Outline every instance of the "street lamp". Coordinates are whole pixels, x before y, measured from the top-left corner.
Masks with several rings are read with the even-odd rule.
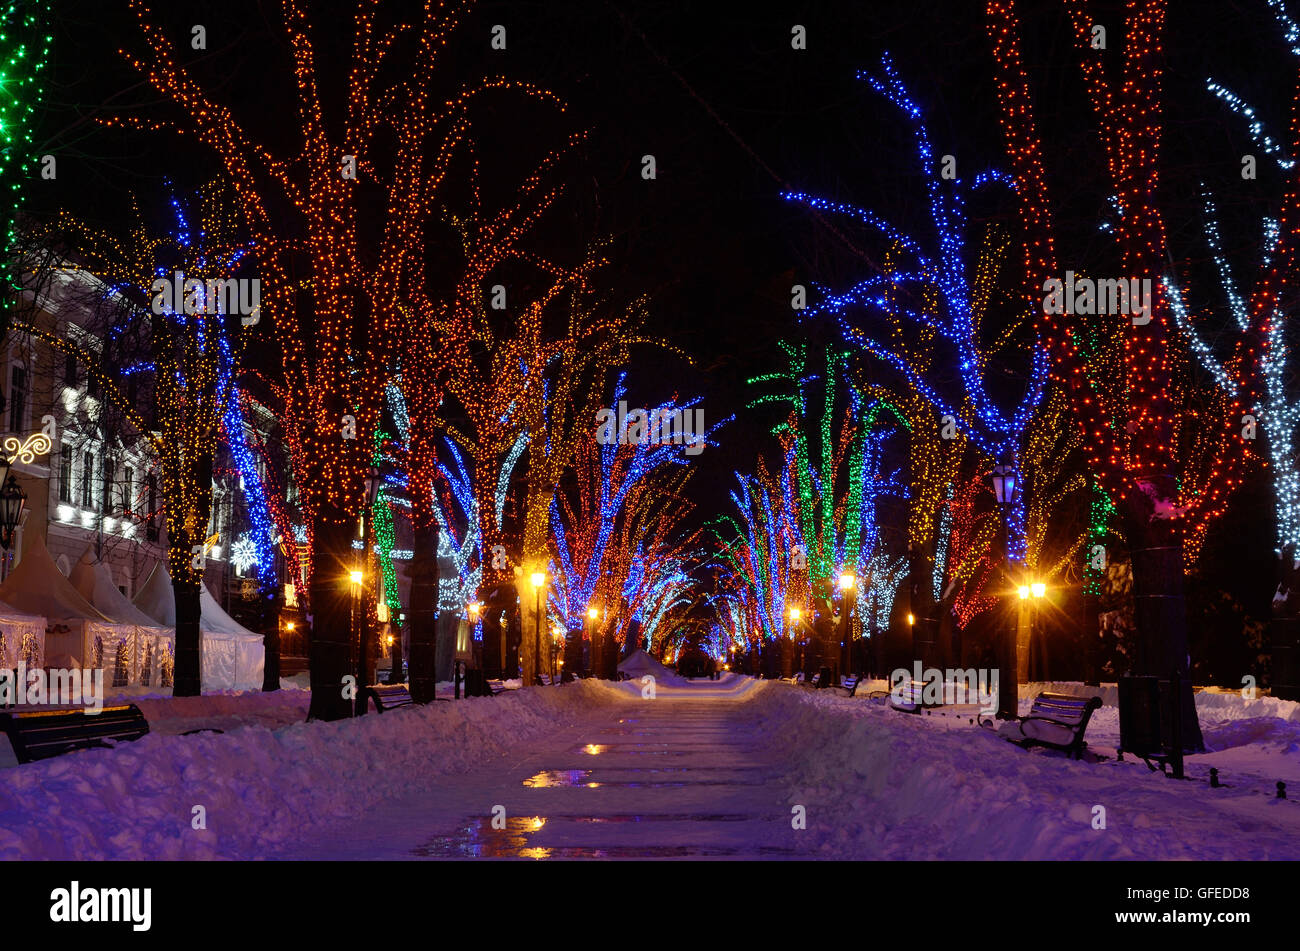
[[[851,572],[844,572],[839,575],[839,586],[842,592],[841,619],[841,660],[843,673],[847,675],[852,664],[852,645],[850,617],[854,606],[857,580],[855,574]]]
[[[1016,719],[1018,712],[1017,630],[1010,622],[1011,611],[1007,610],[1007,630],[1004,636],[1004,660],[1000,677],[999,708],[997,715],[998,719]],[[995,465],[990,474],[997,503],[1002,511],[1003,550],[1009,568],[1010,562],[1010,544],[1008,524],[1010,513],[1015,505],[1020,486],[1015,467],[1007,464]],[[1021,599],[1028,599],[1031,589],[1023,587],[1018,591]]]
[[[592,676],[600,677],[600,654],[597,633],[595,624],[600,614],[597,608],[590,605],[586,612],[587,628]]]
[[[7,552],[12,544],[16,529],[20,521],[27,498],[26,494],[12,474],[3,480],[3,473],[8,471],[10,464],[6,459],[0,467],[0,478],[3,482],[3,488],[0,492],[0,547]]]
[[[534,651],[534,683],[540,680],[540,632],[542,624],[542,605],[543,589],[546,579],[545,572],[532,572],[531,581],[535,591],[535,628]]]
[[[553,639],[551,653],[551,672],[552,684],[554,685],[557,673],[556,666],[556,660],[559,649],[564,637],[564,629],[558,624],[552,629]]]

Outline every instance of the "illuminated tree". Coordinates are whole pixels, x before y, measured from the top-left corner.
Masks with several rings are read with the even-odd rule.
[[[42,97],[42,74],[48,61],[52,37],[46,34],[50,18],[49,4],[40,0],[10,0],[0,3],[0,181],[5,189],[0,196],[0,233],[4,242],[0,255],[0,339],[4,338],[11,316],[14,299],[22,289],[23,279],[18,267],[20,252],[17,220],[27,178],[36,174],[37,157],[33,151],[33,133],[34,119]]]
[[[1266,160],[1265,181],[1274,188],[1259,226],[1259,244],[1249,260],[1259,268],[1253,292],[1243,293],[1235,275],[1241,271],[1230,259],[1221,235],[1215,199],[1203,185],[1204,232],[1214,265],[1218,291],[1233,320],[1224,331],[1219,322],[1207,331],[1215,336],[1217,347],[1207,343],[1202,329],[1216,307],[1199,314],[1185,303],[1185,295],[1174,281],[1166,279],[1172,313],[1189,349],[1223,394],[1255,409],[1241,421],[1247,435],[1256,419],[1268,442],[1269,474],[1274,489],[1277,548],[1283,578],[1274,611],[1296,596],[1293,574],[1300,565],[1300,460],[1295,439],[1300,422],[1300,399],[1295,395],[1293,342],[1287,332],[1288,314],[1284,301],[1291,300],[1297,274],[1295,186],[1296,164],[1300,151],[1300,97],[1292,98],[1289,148],[1285,149],[1271,136],[1253,108],[1219,82],[1207,78],[1207,89],[1242,119],[1255,146]],[[1269,2],[1289,54],[1300,61],[1300,26],[1286,14],[1281,2]]]
[[[456,146],[467,132],[469,107],[488,92],[511,89],[535,92],[530,86],[494,78],[465,88],[441,102],[430,91],[459,18],[428,2],[417,22],[381,25],[381,4],[367,0],[355,4],[349,61],[343,68],[327,63],[302,0],[282,0],[281,35],[290,55],[297,106],[295,141],[286,155],[277,156],[250,137],[233,109],[204,88],[180,60],[171,41],[142,0],[130,0],[150,53],[143,59],[125,51],[121,54],[183,114],[177,121],[116,118],[114,124],[139,128],[168,128],[193,137],[217,156],[235,188],[254,244],[263,291],[263,309],[281,357],[285,433],[306,518],[312,558],[311,716],[329,719],[350,715],[352,705],[341,688],[351,644],[349,564],[378,413],[402,337],[399,308],[408,279],[423,262],[422,230],[430,218]],[[320,78],[328,70],[343,76],[341,100],[331,100]],[[408,355],[402,371],[413,374],[416,355]]]
[[[1106,53],[1091,42],[1095,22],[1087,0],[1065,0],[1082,74],[1097,123],[1098,154],[1103,155],[1116,218],[1107,228],[1123,281],[1151,281],[1150,311],[1134,322],[1128,314],[1102,316],[1055,313],[1042,296],[1050,281],[1063,279],[1054,214],[1020,38],[1020,20],[1014,0],[989,0],[986,8],[1006,150],[1013,171],[1024,238],[1026,298],[1038,314],[1038,335],[1051,357],[1052,368],[1083,427],[1089,468],[1116,508],[1132,555],[1136,616],[1142,642],[1136,672],[1182,678],[1183,737],[1188,750],[1204,749],[1190,686],[1183,582],[1184,544],[1219,515],[1250,462],[1241,437],[1242,400],[1222,394],[1207,396],[1183,368],[1191,361],[1175,315],[1182,303],[1167,270],[1172,259],[1159,200],[1165,2],[1158,0],[1128,3],[1122,62],[1106,64]],[[1250,302],[1252,332],[1244,360],[1266,335],[1284,280],[1276,268],[1264,268]],[[1286,260],[1297,192],[1293,186],[1286,201],[1277,259]]]
[[[123,415],[158,460],[167,539],[167,562],[176,601],[175,696],[192,696],[201,693],[200,636],[200,598],[212,502],[213,465],[219,437],[231,400],[231,384],[244,338],[240,315],[229,311],[230,296],[213,296],[213,282],[235,277],[247,256],[247,248],[239,239],[236,222],[219,188],[210,186],[200,197],[200,214],[194,222],[179,202],[172,202],[178,220],[175,230],[157,235],[139,215],[131,232],[121,239],[95,231],[66,215],[35,233],[35,240],[54,240],[55,234],[73,242],[82,267],[98,281],[100,301],[109,317],[105,338],[129,337],[144,327],[135,360],[113,367],[102,354],[85,348],[78,340],[25,324],[24,329],[45,339],[51,346],[75,356],[98,381],[106,399]],[[145,373],[151,382],[149,419],[141,415],[128,391],[128,378]],[[179,289],[174,283],[177,272],[188,276]]]
[[[844,215],[886,238],[892,248],[884,270],[841,292],[828,292],[818,305],[808,309],[809,317],[823,314],[835,317],[845,339],[891,366],[928,405],[932,415],[970,440],[981,453],[1019,473],[1019,441],[1041,399],[1048,367],[1045,351],[1031,343],[1027,381],[1018,403],[1008,412],[994,399],[989,382],[998,370],[992,359],[1018,332],[1024,319],[1014,320],[994,335],[986,325],[1005,240],[994,237],[972,265],[966,258],[966,197],[988,184],[1006,181],[998,172],[985,172],[967,180],[946,180],[931,144],[921,109],[910,97],[888,55],[881,63],[882,78],[861,74],[873,88],[908,119],[925,183],[936,246],[932,248],[868,210],[799,193],[787,193],[785,197],[819,211]],[[1008,511],[1008,545],[1011,562],[1023,563],[1025,551],[1023,496]],[[922,484],[932,507],[946,482],[926,479]],[[955,377],[956,394],[943,384]]]
[[[675,585],[695,536],[679,532],[679,525],[693,507],[681,491],[694,447],[682,443],[643,440],[630,424],[620,442],[618,431],[610,434],[614,439],[597,439],[594,426],[587,431],[586,449],[579,441],[576,460],[551,496],[550,571],[554,581],[546,597],[569,632],[581,630],[589,607],[601,612],[592,634],[608,643],[611,653],[601,661],[607,667],[614,643],[623,643],[631,620],[657,624],[654,609],[647,614],[644,604]],[[661,420],[693,411],[699,398],[679,403],[675,400],[647,410]],[[614,384],[610,406],[617,408],[626,396],[625,376],[621,373]],[[724,420],[696,434],[702,441],[697,452],[702,452]],[[569,642],[576,658],[575,637]]]

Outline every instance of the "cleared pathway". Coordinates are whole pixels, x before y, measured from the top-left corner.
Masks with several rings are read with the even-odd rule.
[[[628,699],[595,710],[590,718],[554,734],[513,761],[505,760],[460,776],[447,776],[435,791],[386,804],[335,830],[334,836],[287,857],[315,859],[617,858],[790,858],[802,856],[803,835],[792,828],[790,806],[779,763],[763,747],[764,739],[739,693],[747,681],[730,678],[716,683],[704,681],[677,687],[659,686],[652,701],[631,693]]]

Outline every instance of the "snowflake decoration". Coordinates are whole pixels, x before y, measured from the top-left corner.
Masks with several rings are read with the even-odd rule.
[[[241,576],[245,574],[251,566],[260,565],[260,556],[255,542],[245,533],[235,541],[231,549],[231,562]]]

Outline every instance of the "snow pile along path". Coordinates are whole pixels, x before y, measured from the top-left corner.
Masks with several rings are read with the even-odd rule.
[[[1131,761],[1078,762],[1045,750],[1025,751],[962,718],[926,717],[898,713],[879,704],[774,684],[757,696],[753,707],[789,764],[790,803],[805,805],[816,852],[827,857],[925,859],[1300,859],[1300,801],[1274,799],[1271,784],[1250,782],[1214,790],[1204,782],[1174,781]],[[1241,720],[1273,738],[1292,724],[1276,718],[1266,730],[1254,719]]]
[[[0,859],[49,859],[53,860],[251,858],[273,855],[279,848],[365,810],[378,802],[434,788],[440,775],[463,772],[503,752],[553,732],[610,699],[606,687],[579,682],[562,689],[536,689],[367,715],[358,721],[294,723],[284,726],[249,725],[214,733],[179,736],[157,732],[113,749],[92,749],[0,771]],[[263,696],[137,700],[144,711],[177,726],[211,714],[271,721],[291,715],[300,720],[307,696],[295,690]],[[200,806],[206,828],[193,828]]]

